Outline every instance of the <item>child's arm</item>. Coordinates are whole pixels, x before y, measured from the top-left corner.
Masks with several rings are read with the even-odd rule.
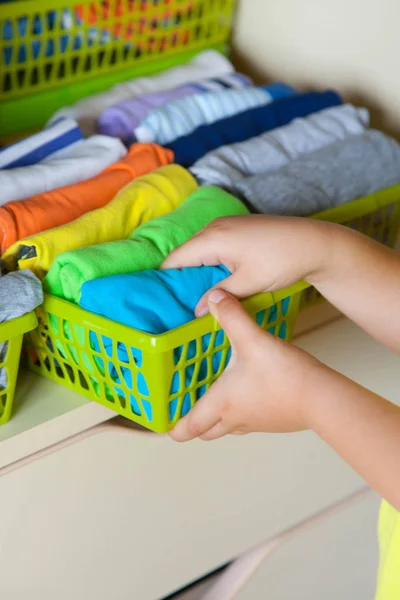
[[[216,291],[222,298],[210,296],[210,310],[223,327],[232,344],[232,357],[228,367],[203,398],[199,400],[187,416],[180,420],[171,435],[177,441],[188,441],[197,437],[209,441],[231,433],[243,434],[253,432],[278,433],[312,429],[323,439],[378,492],[400,512],[400,409],[387,401],[327,367],[301,350],[262,331],[247,314],[236,299],[221,291]]]
[[[232,359],[224,373],[184,419],[180,420],[171,436],[180,442],[199,437],[210,441],[229,433],[268,432],[285,432],[311,428],[336,450],[347,462],[396,508],[400,511],[400,409],[385,400],[330,369],[294,346],[267,335],[249,318],[235,299],[220,291],[207,294],[198,305],[197,314],[202,314],[209,307],[226,332],[232,344]],[[233,275],[219,285],[235,296],[244,297],[260,291],[280,289],[304,278],[317,287],[330,301],[372,335],[395,350],[400,351],[400,256],[358,234],[339,226],[305,219],[253,216],[218,220],[170,255],[164,264],[165,268],[224,263]]]
[[[265,290],[278,290],[303,278],[314,285],[329,301],[371,335],[396,351],[400,351],[400,255],[349,229],[333,224],[304,219],[283,217],[249,216],[218,219],[192,239],[172,253],[164,263],[164,268],[223,263],[232,271],[232,275],[218,286],[238,297],[243,297]],[[207,310],[207,294],[198,304],[197,315]]]

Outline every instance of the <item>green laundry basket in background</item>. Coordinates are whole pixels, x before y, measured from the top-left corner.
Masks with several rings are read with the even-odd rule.
[[[148,75],[185,62],[203,49],[215,48],[224,51],[230,36],[235,0],[22,0],[0,5],[0,138],[35,130],[42,127],[55,111],[91,94],[107,89],[116,83],[143,75]]]
[[[400,227],[400,185],[394,186],[335,208],[324,211],[313,216],[312,218],[340,224],[350,227],[389,247],[394,248]],[[309,306],[321,300],[322,296],[314,288],[310,287],[304,291],[301,303],[301,307]]]
[[[2,385],[0,389],[0,425],[4,424],[10,419],[12,411],[15,389],[19,366],[22,343],[24,334],[35,329],[38,323],[36,315],[32,312],[20,317],[4,323],[0,325],[0,367],[1,381]]]

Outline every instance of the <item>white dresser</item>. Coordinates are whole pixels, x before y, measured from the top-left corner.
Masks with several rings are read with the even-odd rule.
[[[109,600],[157,600],[363,488],[364,484],[326,445],[309,432],[290,435],[255,435],[244,438],[230,437],[211,444],[197,442],[179,446],[166,437],[119,427],[111,412],[33,375],[25,374],[20,385],[16,416],[0,430],[0,552],[2,598],[9,600]],[[300,336],[297,343],[330,365],[392,400],[398,400],[399,360],[344,318]],[[312,539],[309,546],[316,561],[326,559]],[[364,550],[365,537],[354,537],[355,552]],[[366,507],[371,523],[375,519],[376,501]],[[289,558],[274,558],[295,566],[288,547]]]

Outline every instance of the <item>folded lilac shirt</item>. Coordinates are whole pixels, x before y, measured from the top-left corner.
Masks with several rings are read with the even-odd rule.
[[[134,130],[145,118],[150,110],[190,95],[232,88],[242,88],[252,86],[252,80],[246,76],[239,73],[228,73],[217,78],[204,80],[179,86],[173,89],[151,94],[145,94],[132,98],[121,101],[106,109],[100,116],[98,120],[98,130],[102,133],[114,137],[118,137],[124,140],[131,140]]]

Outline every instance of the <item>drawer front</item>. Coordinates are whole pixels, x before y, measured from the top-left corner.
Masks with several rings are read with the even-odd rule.
[[[99,434],[0,478],[0,559],[2,566],[2,593],[7,600],[62,600],[95,598],[99,600],[137,598],[141,600],[157,600],[361,487],[361,482],[331,450],[310,433],[281,436],[254,435],[247,438],[232,437],[210,444],[198,442],[188,445],[177,445],[168,438],[150,434],[113,432]]]

